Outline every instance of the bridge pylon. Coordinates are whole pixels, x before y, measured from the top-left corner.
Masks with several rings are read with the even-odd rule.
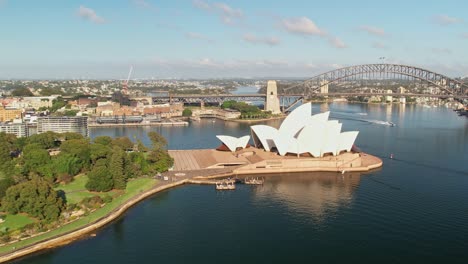
[[[280,114],[281,112],[280,106],[280,102],[277,91],[277,86],[276,81],[270,79],[267,83],[267,91],[265,105],[264,111],[271,111],[272,114]]]

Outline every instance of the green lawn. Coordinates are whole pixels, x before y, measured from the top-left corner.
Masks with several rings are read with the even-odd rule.
[[[75,176],[73,181],[67,184],[61,184],[55,189],[60,189],[66,192],[85,190],[86,190],[85,185],[88,179],[89,178],[85,175],[83,174],[81,175]]]
[[[71,183],[65,184],[61,184],[54,189],[57,190],[62,190],[65,192],[65,196],[68,203],[77,203],[81,202],[84,198],[93,196],[98,195],[102,197],[108,195],[113,196],[116,191],[112,191],[104,193],[92,192],[88,191],[85,186],[88,180],[87,175],[81,175],[74,177],[74,179]]]
[[[116,198],[114,198],[112,202],[97,210],[91,214],[87,216],[81,218],[73,222],[51,231],[41,235],[4,246],[0,247],[0,255],[14,250],[31,244],[40,241],[50,238],[57,235],[75,230],[100,218],[106,215],[114,209],[133,197],[140,193],[150,189],[158,182],[154,179],[146,178],[138,178],[140,179],[135,179],[128,182],[126,190],[124,194]],[[74,184],[79,187],[78,183]],[[67,190],[71,192],[71,188]]]
[[[11,231],[16,230],[28,224],[35,222],[33,219],[25,215],[19,214],[14,215],[6,214],[4,220],[6,220],[2,223],[0,223],[0,231],[2,231],[6,230]]]

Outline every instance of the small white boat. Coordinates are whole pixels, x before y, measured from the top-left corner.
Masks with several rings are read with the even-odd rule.
[[[244,182],[245,184],[254,185],[263,185],[264,181],[264,178],[258,178],[260,177],[255,178],[251,177],[253,178],[247,177],[249,178],[245,178]]]
[[[221,182],[216,182],[216,190],[235,190],[236,187],[234,182],[224,181],[219,181]]]

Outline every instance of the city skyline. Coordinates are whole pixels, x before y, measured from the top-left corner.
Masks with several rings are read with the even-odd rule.
[[[462,1],[413,3],[394,1],[390,3],[379,3],[364,1],[345,3],[338,1],[317,2],[291,1],[280,3],[264,1],[205,1],[201,0],[173,1],[134,0],[102,1],[47,1],[35,2],[4,0],[0,2],[0,22],[3,26],[0,72],[0,79],[51,79],[58,78],[125,79],[131,64],[134,68],[133,78],[195,78],[250,77],[309,77],[328,70],[351,65],[382,62],[415,65],[454,77],[464,77],[468,75],[468,51],[462,48],[468,44],[468,36],[466,11],[468,4]]]

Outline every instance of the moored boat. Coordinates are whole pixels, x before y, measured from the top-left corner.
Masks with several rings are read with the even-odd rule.
[[[254,185],[262,185],[264,182],[264,178],[262,177],[263,178],[258,177],[254,178],[255,177],[248,177],[246,178],[245,178],[244,182],[245,184]]]
[[[216,190],[235,190],[236,187],[234,182],[232,181],[227,181],[226,180],[222,181],[216,182]]]

